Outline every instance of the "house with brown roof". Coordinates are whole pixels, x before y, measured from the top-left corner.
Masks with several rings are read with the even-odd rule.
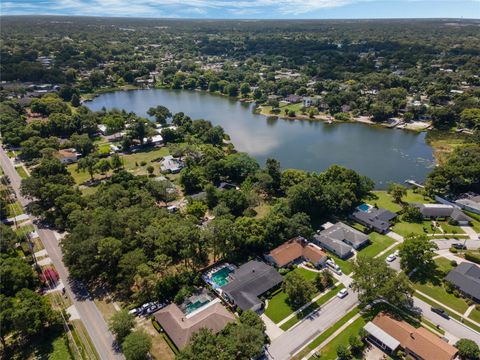
[[[390,316],[380,312],[371,322],[366,324],[364,328],[369,335],[368,339],[377,346],[386,352],[391,354],[396,352],[400,348],[404,350],[407,355],[415,359],[424,360],[450,360],[454,359],[457,353],[457,349],[429,331],[422,327],[416,328],[404,321],[397,320]]]
[[[76,149],[61,149],[54,154],[54,156],[58,159],[64,164],[70,164],[75,162],[78,160],[79,154],[74,150]]]
[[[202,304],[201,298],[196,297],[179,306],[174,303],[167,306],[154,314],[155,319],[161,327],[173,342],[178,349],[182,349],[187,345],[193,334],[204,328],[210,329],[215,334],[224,329],[226,325],[235,321],[235,316],[225,308],[219,299],[212,297],[211,301]]]
[[[309,242],[304,237],[297,237],[292,239],[291,239],[274,249],[264,256],[267,261],[280,268],[286,266],[299,260],[306,260],[318,267],[323,266],[328,258],[326,253],[321,248],[314,244]]]

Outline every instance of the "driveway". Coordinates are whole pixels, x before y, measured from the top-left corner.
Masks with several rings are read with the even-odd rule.
[[[333,325],[351,310],[358,304],[358,299],[356,294],[351,291],[346,298],[340,300],[337,296],[331,301],[304,319],[297,325],[276,338],[272,342],[268,349],[267,356],[269,359],[280,360],[285,360],[290,359],[293,355],[304,347],[327,329]]]
[[[451,248],[452,244],[458,243],[466,245],[467,249],[480,249],[480,240],[467,240],[443,239],[436,239],[438,240],[433,240],[434,244],[435,242],[439,248],[439,250],[447,250]]]

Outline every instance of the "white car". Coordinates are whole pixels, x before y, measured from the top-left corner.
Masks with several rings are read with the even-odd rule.
[[[344,288],[345,289],[340,290],[337,295],[337,297],[341,299],[347,296],[348,294],[348,290]]]
[[[397,257],[393,254],[389,255],[386,259],[387,262],[393,262],[396,258]]]

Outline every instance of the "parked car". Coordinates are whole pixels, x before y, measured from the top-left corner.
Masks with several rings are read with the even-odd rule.
[[[333,260],[329,259],[326,262],[326,263],[336,274],[340,275],[342,274],[342,270],[341,269]]]
[[[387,256],[386,261],[389,262],[393,262],[396,258],[397,257],[393,254],[389,254],[391,255]]]
[[[450,317],[447,311],[441,308],[431,307],[431,311],[441,316],[446,319],[449,319]]]
[[[452,247],[458,250],[465,250],[468,248],[462,243],[454,243],[453,245],[452,243]]]
[[[131,314],[135,316],[139,313],[140,309],[139,308],[136,308],[129,310],[129,314]]]
[[[348,290],[344,288],[345,289],[340,290],[337,295],[337,297],[339,297],[341,299],[347,296],[348,294]]]

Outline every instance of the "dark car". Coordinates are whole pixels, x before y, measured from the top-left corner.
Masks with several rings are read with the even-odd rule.
[[[449,319],[450,317],[448,313],[443,309],[442,308],[438,308],[432,307],[431,310],[433,312],[445,318],[445,319]]]
[[[461,243],[455,243],[451,246],[454,248],[458,250],[465,250],[467,249],[465,245]]]

